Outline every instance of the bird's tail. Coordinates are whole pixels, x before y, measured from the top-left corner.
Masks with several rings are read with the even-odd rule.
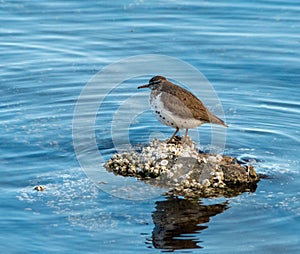
[[[229,127],[224,121],[216,116],[211,114],[210,117],[209,115],[210,121],[211,123],[221,125],[225,127]]]

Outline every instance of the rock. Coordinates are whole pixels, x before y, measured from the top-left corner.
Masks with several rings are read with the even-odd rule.
[[[46,187],[41,185],[37,185],[39,186],[35,186],[34,189],[34,190],[39,191],[45,191],[46,189]]]
[[[108,171],[118,175],[135,177],[148,183],[159,187],[168,188],[167,195],[184,196],[189,198],[214,197],[224,196],[227,197],[235,196],[246,191],[255,191],[259,178],[252,165],[241,163],[235,158],[229,156],[201,153],[196,149],[192,141],[189,138],[183,145],[179,141],[175,143],[169,144],[154,139],[148,146],[142,148],[140,152],[133,151],[128,153],[116,154],[105,163],[105,167]]]

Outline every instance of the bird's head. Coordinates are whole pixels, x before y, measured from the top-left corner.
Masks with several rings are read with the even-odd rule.
[[[162,81],[164,81],[168,80],[164,77],[162,76],[155,76],[149,80],[149,83],[138,87],[138,89],[143,88],[150,88],[151,90],[156,89],[164,82]]]

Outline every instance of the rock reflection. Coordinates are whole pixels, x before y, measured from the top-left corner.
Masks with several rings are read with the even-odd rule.
[[[200,200],[189,200],[172,197],[168,197],[167,200],[156,202],[156,209],[152,216],[155,226],[152,233],[152,243],[155,248],[171,251],[182,249],[188,249],[203,248],[198,244],[202,242],[198,237],[199,232],[209,227],[206,225],[202,225],[210,221],[210,217],[217,215],[228,209],[228,202],[224,202],[219,204],[209,205],[202,205]]]

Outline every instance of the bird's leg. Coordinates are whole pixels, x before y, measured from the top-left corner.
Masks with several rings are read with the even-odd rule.
[[[184,139],[183,144],[186,144],[188,133],[188,128],[186,128],[185,136]]]
[[[167,143],[170,143],[178,132],[179,130],[179,129],[177,126],[176,129],[174,133],[170,139],[169,139]]]

